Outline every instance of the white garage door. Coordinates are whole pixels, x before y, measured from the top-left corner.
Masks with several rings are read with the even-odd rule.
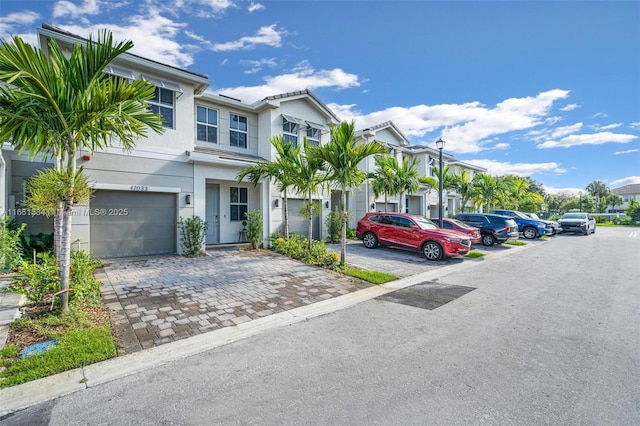
[[[140,192],[132,192],[97,190],[90,204],[90,247],[94,256],[102,258],[139,256],[143,255],[176,253],[176,244],[177,221],[176,214],[176,194],[168,193]]]
[[[300,215],[300,211],[305,201],[300,199],[288,199],[289,225],[289,232],[304,236],[306,239],[308,236],[308,218]],[[312,228],[313,239],[318,240],[320,237],[320,220],[319,216],[314,216]],[[319,201],[314,203],[319,204]]]

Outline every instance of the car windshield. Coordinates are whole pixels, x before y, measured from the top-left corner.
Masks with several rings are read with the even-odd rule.
[[[429,220],[425,218],[418,216],[412,216],[412,218],[417,224],[420,228],[426,230],[430,230],[439,229],[439,228],[436,224]]]
[[[586,214],[582,213],[567,213],[562,216],[562,219],[586,219]]]
[[[540,219],[538,215],[534,213],[527,213],[527,215],[531,218],[536,219]]]
[[[528,216],[523,213],[518,211],[514,211],[513,213],[517,216],[524,219],[528,219]]]

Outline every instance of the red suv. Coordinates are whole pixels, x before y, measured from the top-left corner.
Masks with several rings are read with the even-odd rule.
[[[422,216],[397,213],[372,212],[367,214],[359,220],[356,229],[356,236],[362,240],[365,247],[373,249],[380,245],[387,245],[421,251],[428,260],[440,260],[444,257],[461,256],[468,254],[471,244],[469,237],[462,233],[451,230],[441,229],[435,224]]]

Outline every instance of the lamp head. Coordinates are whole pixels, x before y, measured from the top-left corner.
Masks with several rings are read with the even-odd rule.
[[[444,147],[446,143],[442,138],[439,138],[436,142],[436,147],[440,150],[442,150]]]

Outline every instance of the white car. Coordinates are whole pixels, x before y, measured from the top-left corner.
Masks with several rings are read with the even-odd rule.
[[[596,222],[594,217],[587,213],[577,212],[570,213],[565,213],[558,222],[562,228],[562,233],[573,232],[580,232],[587,235],[595,233],[596,227]]]

